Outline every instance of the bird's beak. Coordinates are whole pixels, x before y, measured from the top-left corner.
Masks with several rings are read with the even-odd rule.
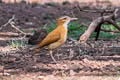
[[[79,18],[70,18],[70,20],[77,20]]]

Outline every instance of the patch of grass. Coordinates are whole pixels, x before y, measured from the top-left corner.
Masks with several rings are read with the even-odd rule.
[[[119,36],[119,33],[107,32],[105,32],[101,31],[100,34],[100,38],[114,38]],[[106,24],[101,25],[104,26],[102,28],[106,30],[115,31],[117,31],[117,27],[116,29],[113,25],[109,24],[108,25]],[[119,22],[118,21],[118,23],[119,23]]]
[[[117,30],[117,28],[116,28],[112,25],[110,24],[106,25],[108,24],[104,24],[102,25],[104,29],[109,30]]]
[[[69,23],[68,30],[68,36],[73,37],[71,38],[77,39],[84,33],[87,28],[88,27],[86,27],[83,25],[81,25],[80,21],[75,21],[77,22],[73,22]],[[102,38],[114,38],[120,36],[119,33],[105,32],[101,31],[99,37]],[[58,24],[48,24],[45,28],[48,32],[48,33],[55,29],[57,25]],[[102,27],[103,25],[103,29],[108,30],[117,30],[113,25],[109,24],[110,25],[103,24]],[[93,33],[91,36],[91,38],[94,38],[96,35],[96,33]],[[117,23],[120,24],[120,22]]]
[[[51,23],[53,24],[48,24],[44,27],[47,31],[48,33],[52,31],[56,28],[57,24],[55,24]]]
[[[62,5],[67,5],[68,3],[68,5],[72,4],[68,1],[64,1],[63,3],[62,1]]]
[[[82,35],[87,28],[87,27],[84,26],[79,23],[81,22],[72,22],[69,24],[68,31],[68,36],[69,36],[75,39],[78,39],[80,35]]]
[[[56,7],[58,5],[54,2],[48,2],[43,5],[48,6]]]
[[[10,45],[13,47],[18,49],[19,48],[25,46],[25,42],[21,40],[19,41],[15,40],[11,40],[13,41],[10,41]]]
[[[23,31],[26,33],[34,33],[35,31],[35,29],[33,28],[29,29],[24,29]]]

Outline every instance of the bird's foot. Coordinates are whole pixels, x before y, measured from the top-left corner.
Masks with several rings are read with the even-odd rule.
[[[58,63],[57,62],[53,56],[51,54],[51,57],[54,62],[54,63]]]

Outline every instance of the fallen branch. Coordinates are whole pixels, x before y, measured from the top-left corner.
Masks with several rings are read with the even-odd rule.
[[[9,19],[8,22],[1,26],[0,29],[1,31],[1,29],[9,24],[10,24],[12,28],[16,29],[17,31],[21,33],[25,36],[31,36],[33,34],[26,33],[21,30],[16,26],[15,27],[15,22],[12,21],[15,19],[15,15],[13,15],[12,18]],[[19,36],[17,35],[13,35],[14,36]],[[8,35],[9,37],[10,35],[11,34]],[[3,35],[5,34],[0,34]],[[11,36],[12,36],[12,35],[11,35]]]
[[[120,33],[120,31],[116,31],[110,30],[101,29],[101,31],[106,32],[111,32],[116,33]]]
[[[116,17],[117,19],[118,13],[117,15],[118,9],[115,9],[114,13],[110,15],[99,17],[97,19],[93,20],[91,24],[90,24],[88,28],[79,39],[80,44],[81,43],[85,43],[93,32],[96,31],[97,32],[96,41],[99,35],[101,24],[104,24],[106,22],[111,24],[119,30],[120,30],[120,26],[116,24],[118,23],[115,22]]]
[[[0,32],[0,37],[18,37],[20,35],[18,33],[6,32]]]
[[[21,33],[25,35],[27,34],[25,33],[14,25],[15,23],[14,22],[10,22],[11,27],[12,27]]]
[[[12,18],[9,19],[7,23],[6,23],[0,27],[0,30],[4,27],[11,23],[11,21],[13,21],[15,17],[15,15],[13,15]]]

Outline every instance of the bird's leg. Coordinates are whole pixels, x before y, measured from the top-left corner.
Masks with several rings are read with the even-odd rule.
[[[50,50],[50,55],[52,59],[55,63],[57,63],[54,57],[53,56],[53,52],[54,51]]]
[[[57,58],[60,59],[60,57],[57,51]]]

